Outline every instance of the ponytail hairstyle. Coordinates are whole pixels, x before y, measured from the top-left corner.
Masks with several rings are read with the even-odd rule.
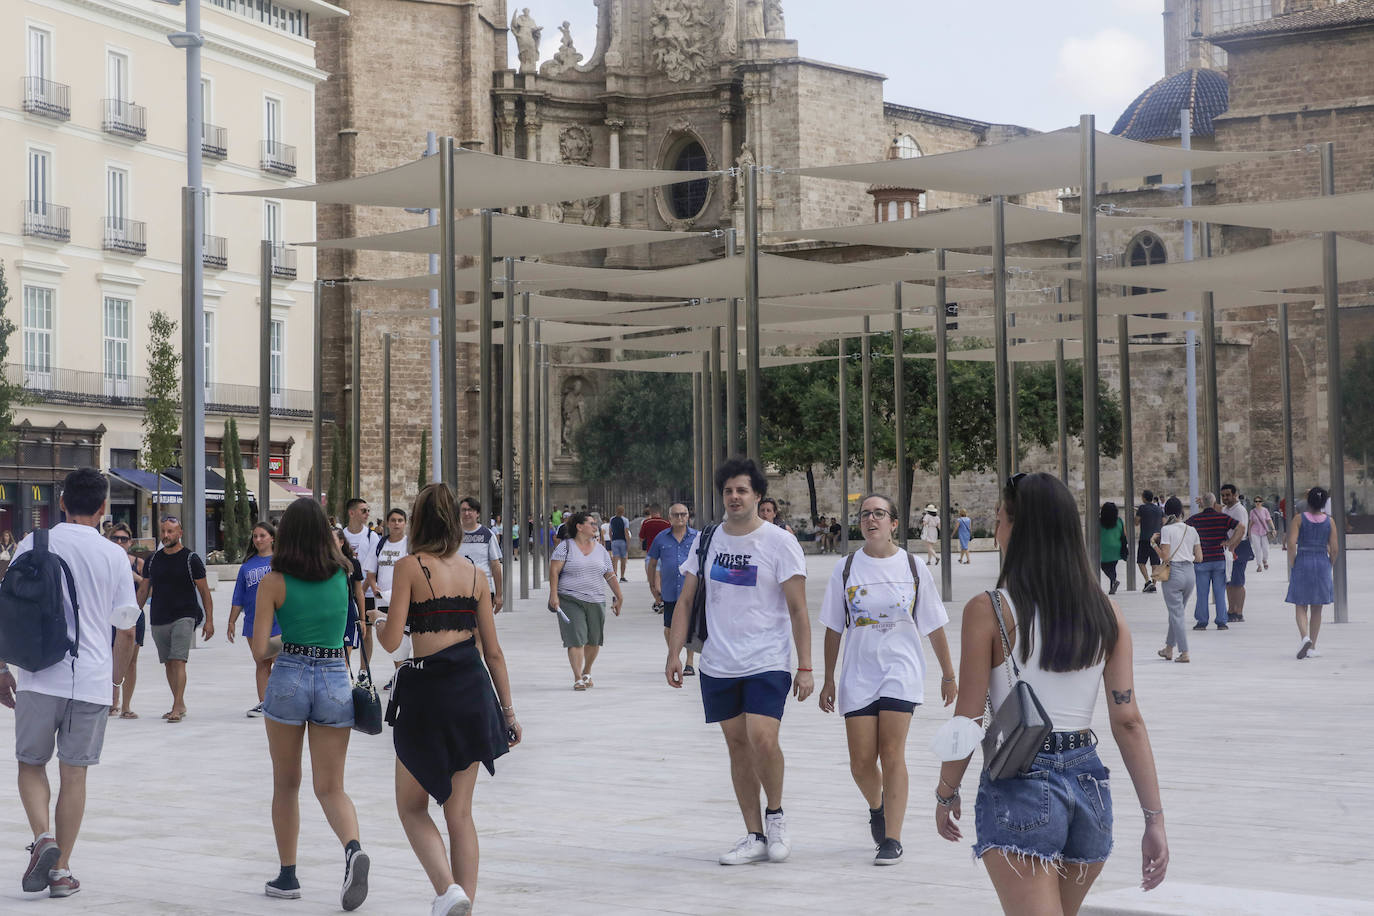
[[[1323,512],[1326,502],[1330,499],[1330,495],[1329,491],[1319,486],[1315,486],[1308,491],[1306,499],[1308,507],[1308,511],[1315,512]]]

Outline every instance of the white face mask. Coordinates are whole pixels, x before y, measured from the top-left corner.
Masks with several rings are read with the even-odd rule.
[[[110,622],[111,626],[117,629],[127,629],[135,625],[141,612],[137,606],[130,606],[119,609],[111,615]]]
[[[963,716],[955,716],[946,722],[938,729],[931,742],[931,748],[936,757],[943,761],[953,761],[962,760],[969,757],[982,740],[984,732],[983,728],[976,720]]]

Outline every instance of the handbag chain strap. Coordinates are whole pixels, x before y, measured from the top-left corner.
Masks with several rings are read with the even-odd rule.
[[[1003,618],[1003,608],[1000,589],[995,589],[988,592],[992,600],[995,614],[998,624],[1004,650],[1004,661],[1003,666],[1008,678],[1009,688],[1014,688],[1015,681],[1020,679],[1019,668],[1014,661],[1008,635]],[[1013,679],[1012,671],[1015,671],[1015,679]]]

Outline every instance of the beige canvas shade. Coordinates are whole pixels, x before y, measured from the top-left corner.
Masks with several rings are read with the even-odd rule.
[[[1005,258],[1006,267],[1033,270],[1071,267],[1080,264],[1080,257],[1020,257]],[[993,257],[989,254],[977,254],[958,251],[945,251],[946,269],[978,269],[990,272],[993,265]],[[909,256],[932,268],[937,264],[936,251],[930,250]]]
[[[1046,362],[1056,359],[1056,341],[1038,341],[1008,347],[1008,357],[1011,362]],[[995,348],[979,348],[967,350],[948,350],[948,359],[955,361],[992,362],[997,358]],[[1130,353],[1142,353],[1184,346],[1178,343],[1153,344],[1128,344]],[[1082,360],[1083,354],[1082,340],[1064,340],[1064,355],[1066,359]],[[906,353],[906,358],[935,360],[936,356],[934,352]],[[1101,346],[1100,357],[1113,356],[1117,353],[1116,344]]]
[[[848,309],[868,312],[891,311],[893,302],[893,288],[891,284],[819,293],[766,298],[760,301],[778,305],[784,305],[802,309]],[[904,309],[935,306],[936,302],[935,287],[919,283],[903,282],[902,287],[902,303]],[[946,285],[946,303],[988,301],[993,298],[993,290],[986,288],[963,288]]]
[[[779,328],[794,332],[805,332],[826,333],[830,338],[862,336],[863,328],[863,316],[850,314],[828,318],[818,318],[770,323],[762,323],[767,327]],[[934,328],[934,317],[929,315],[903,313],[903,330],[928,330]],[[892,311],[869,316],[869,333],[887,333],[892,331],[894,324]]]
[[[531,294],[530,299],[530,317],[537,319],[568,320],[586,319],[591,320],[609,319],[614,315],[618,320],[620,312],[633,312],[654,307],[665,307],[661,303],[638,301],[601,301],[582,299],[565,299]],[[363,314],[372,314],[421,318],[437,316],[438,311],[427,306],[404,306],[388,308],[365,309]],[[459,320],[475,320],[479,319],[480,303],[457,303],[455,312]],[[499,321],[504,314],[504,304],[498,297],[494,304],[495,317]],[[683,303],[670,303],[667,307],[675,307]],[[517,314],[523,305],[517,301]]]
[[[1098,282],[1104,284],[1158,289],[1233,290],[1241,289],[1282,290],[1321,286],[1323,263],[1321,240],[1313,237],[1211,258],[1145,267],[1118,268],[1098,271]],[[1340,282],[1374,278],[1374,247],[1342,237],[1337,237],[1338,278]]]
[[[1310,198],[1185,207],[1152,208],[1130,208],[1129,213],[1153,217],[1180,220],[1192,220],[1226,225],[1283,230],[1317,232],[1374,232],[1374,189],[1344,194]]]
[[[926,214],[913,219],[866,223],[850,226],[802,229],[770,233],[772,239],[815,240],[849,244],[904,248],[956,248],[993,246],[992,204],[983,204]],[[1005,242],[1011,244],[1057,238],[1078,236],[1082,230],[1080,215],[1006,204],[1004,208]],[[1127,218],[1098,216],[1098,231],[1139,229],[1143,220],[1139,217]],[[925,159],[910,160],[889,160],[895,162],[917,162]],[[1064,262],[1049,262],[1047,266]]]
[[[593,369],[600,370],[671,373],[687,373],[701,371],[701,355],[696,353],[690,353],[657,358],[604,362],[555,364],[561,368]],[[775,356],[763,355],[758,359],[761,368],[810,363],[836,359],[836,356]]]
[[[728,321],[728,301],[714,299],[688,304],[630,312],[616,312],[613,317],[614,322],[625,325],[668,325],[674,327],[725,327]],[[849,317],[863,314],[851,309],[815,309],[799,310],[794,307],[760,302],[760,321],[762,325],[788,323],[796,320]],[[570,319],[597,320],[600,314],[593,309],[564,316]],[[736,312],[742,328],[744,321],[744,309],[741,305]]]
[[[612,169],[537,162],[463,149],[454,150],[454,202],[457,210],[503,207],[580,199],[712,177],[721,172],[623,169]],[[383,171],[364,176],[296,188],[274,188],[229,193],[239,195],[330,204],[439,209],[439,157],[429,156]]]
[[[1196,311],[1201,307],[1201,292],[1187,289],[1178,291],[1163,291],[1132,296],[1098,296],[1098,315],[1143,314]],[[1313,294],[1295,294],[1225,290],[1214,293],[1213,306],[1219,309],[1268,305],[1284,302],[1312,301]],[[1057,303],[1011,304],[1008,309],[1014,315],[1063,315],[1067,318],[1081,316],[1081,301],[1074,300]]]
[[[1082,338],[1082,325],[1080,321],[1066,321],[1061,322],[1021,323],[1008,327],[1007,334],[1010,340],[1034,341]],[[1129,316],[1128,321],[1128,336],[1139,336],[1160,333],[1174,334],[1202,330],[1202,321],[1194,320],[1153,318],[1146,316]],[[972,338],[991,338],[994,328],[993,318],[968,319],[960,317],[958,328],[947,331],[951,337],[963,339]],[[1117,322],[1110,322],[1099,325],[1099,340],[1113,340],[1117,338]]]
[[[495,213],[492,222],[492,250],[495,257],[537,256],[556,253],[603,249],[697,238],[711,234],[703,232],[681,232],[588,226],[525,218]],[[368,250],[439,254],[441,238],[439,226],[428,226],[371,236],[295,243],[300,246],[325,249]],[[478,255],[481,251],[481,217],[474,216],[454,221],[456,253],[460,255]]]
[[[710,350],[712,329],[696,329],[688,331],[627,339],[622,338],[615,343],[614,349],[667,352],[696,351]],[[767,349],[782,347],[807,347],[835,338],[833,334],[823,333],[801,333],[778,329],[765,329],[760,331],[760,348]]]
[[[857,164],[788,169],[788,173],[925,190],[939,190],[988,195],[1009,195],[1081,185],[1080,129],[1076,126],[998,144],[928,156]],[[1288,152],[1223,152],[1172,148],[1132,141],[1099,131],[1095,132],[1095,164],[1097,181],[1209,168]]]
[[[541,321],[540,328],[541,344],[553,344],[621,338],[628,334],[656,331],[670,330],[672,326],[634,326],[585,324],[550,321]],[[457,333],[456,338],[459,343],[478,343],[480,339],[480,330]],[[504,340],[504,324],[499,322],[492,328],[492,342],[499,344]]]
[[[651,272],[552,264],[540,261],[516,260],[513,265],[519,291],[534,291],[538,288],[578,288],[577,283],[599,283],[623,277],[628,274],[643,274]],[[424,274],[410,277],[351,281],[355,285],[391,289],[430,290],[439,288],[439,276],[435,274]],[[455,290],[459,292],[477,292],[480,287],[480,268],[472,267],[455,270]],[[493,265],[493,290],[504,290],[504,265]],[[678,300],[693,297],[689,296],[669,296]],[[550,282],[553,278],[557,278],[557,282]]]

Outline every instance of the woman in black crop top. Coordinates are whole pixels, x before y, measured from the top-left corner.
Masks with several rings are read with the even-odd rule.
[[[462,534],[455,498],[446,484],[431,484],[420,491],[412,511],[409,533],[411,553],[395,564],[389,614],[377,635],[385,650],[395,652],[409,624],[414,657],[399,666],[387,712],[397,754],[396,793],[398,812],[413,849],[437,895],[434,912],[466,912],[477,886],[478,839],[471,817],[471,800],[479,763],[494,774],[494,760],[520,741],[521,729],[515,715],[504,657],[498,640],[486,576],[458,552]],[[450,832],[451,859],[442,836],[427,811],[430,797],[444,807],[446,822],[465,826]]]

